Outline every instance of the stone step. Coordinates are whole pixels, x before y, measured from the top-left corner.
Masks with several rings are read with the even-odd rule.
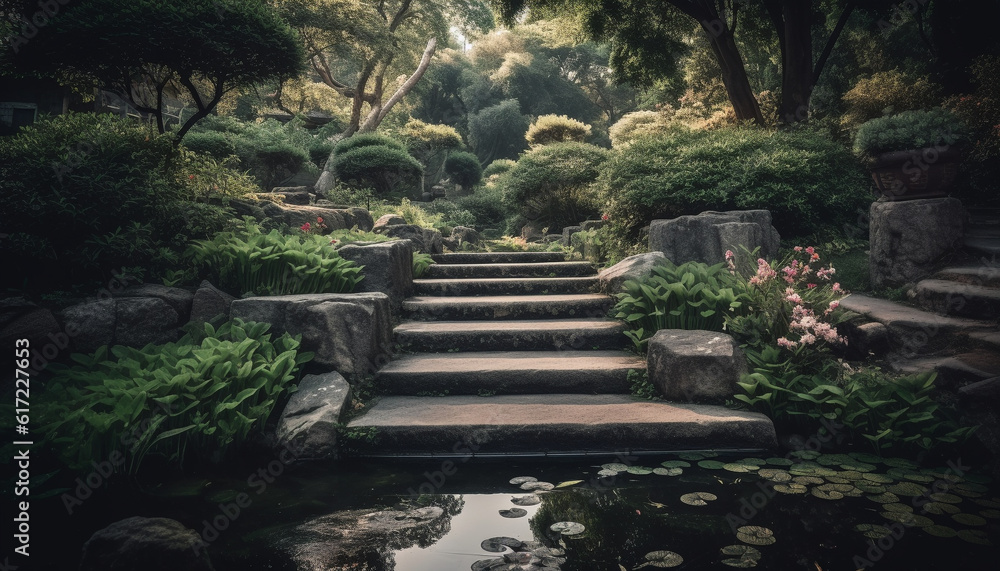
[[[912,292],[913,298],[921,307],[937,313],[983,319],[994,319],[1000,316],[1000,289],[992,288],[979,285],[936,279],[926,279],[919,282]]]
[[[983,286],[994,288],[1000,288],[1000,266],[974,265],[976,266],[955,267],[947,268],[939,271],[933,277],[940,280],[947,280],[967,284]]]
[[[621,351],[511,351],[499,352],[442,353],[406,355],[388,364],[377,373],[375,383],[382,394],[417,395],[423,393],[475,395],[479,394],[606,393],[629,393],[628,371],[645,371],[646,364],[644,358]]]
[[[731,449],[752,450],[776,447],[774,426],[765,415],[732,410],[721,406],[673,404],[640,400],[624,395],[547,394],[543,395],[457,396],[437,397],[385,396],[362,415],[349,422],[348,429],[375,429],[373,442],[356,442],[361,455],[417,455],[436,454],[444,456],[506,454],[537,455],[543,453],[574,454],[645,451],[667,451],[701,449]]]
[[[456,253],[436,254],[432,256],[434,261],[441,264],[495,264],[518,263],[544,263],[563,262],[567,258],[563,252],[481,252],[479,253]]]
[[[533,351],[622,349],[630,343],[623,333],[624,323],[611,319],[563,319],[559,320],[463,321],[417,321],[403,323],[394,329],[395,339],[400,348],[407,351],[440,352],[453,350],[468,351],[481,351],[528,350]]]
[[[417,296],[477,296],[510,295],[571,294],[592,293],[598,289],[600,281],[596,277],[546,278],[502,278],[480,279],[420,279],[414,280],[415,291]]]
[[[928,354],[961,341],[961,337],[976,332],[996,331],[995,322],[942,315],[883,299],[874,298],[859,294],[852,294],[841,302],[840,307],[863,315],[869,319],[884,324],[889,331],[889,342],[894,349],[911,354]]]
[[[987,237],[968,236],[964,239],[965,249],[976,254],[994,258],[1000,254],[1000,238],[987,236]]]
[[[507,263],[485,264],[432,264],[423,276],[429,279],[505,278],[545,278],[593,276],[597,273],[592,264],[588,262],[549,262],[545,263]]]
[[[929,356],[928,357],[889,359],[890,366],[894,371],[906,374],[920,373],[934,371],[938,373],[936,385],[945,388],[951,388],[966,382],[980,381],[1000,375],[1000,354],[991,350],[976,350],[953,355]]]
[[[475,297],[440,297],[430,296],[409,298],[403,301],[402,308],[405,315],[411,319],[430,320],[472,320],[547,319],[582,317],[602,318],[607,316],[614,301],[608,296],[597,294],[572,294],[568,295],[483,296]]]

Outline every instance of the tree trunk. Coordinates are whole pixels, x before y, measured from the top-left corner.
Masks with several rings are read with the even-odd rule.
[[[742,121],[751,120],[758,124],[763,124],[763,119],[758,103],[750,86],[744,63],[731,31],[722,19],[711,21],[703,20],[702,25],[722,71],[722,79],[730,100],[733,106],[738,120]]]
[[[784,36],[782,59],[782,92],[779,110],[779,117],[782,122],[790,124],[808,119],[809,103],[813,82],[811,23],[812,8],[809,3],[793,1],[784,3],[782,8]]]

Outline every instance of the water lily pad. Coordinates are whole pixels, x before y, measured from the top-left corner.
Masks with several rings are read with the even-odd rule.
[[[698,466],[705,469],[710,469],[714,470],[721,469],[725,466],[725,463],[719,461],[713,460],[703,460],[698,462]]]
[[[898,512],[886,511],[879,514],[888,519],[900,523],[907,526],[926,527],[934,524],[933,520],[924,516],[905,512]]]
[[[606,477],[613,477],[618,475],[619,473],[618,471],[606,469],[603,469],[598,472],[598,476],[603,478]]]
[[[933,536],[947,538],[955,537],[957,535],[957,531],[953,528],[942,525],[932,525],[921,528],[923,531]]]
[[[891,503],[887,504],[883,504],[882,508],[887,511],[901,512],[910,513],[914,513],[914,508],[909,505],[901,503]]]
[[[644,466],[631,466],[626,470],[629,474],[636,475],[647,475],[653,473],[653,468],[648,467]]]
[[[721,560],[721,563],[728,566],[736,568],[751,568],[756,567],[759,561],[755,559],[741,558],[728,558]]]
[[[866,537],[872,539],[880,539],[888,536],[891,534],[891,530],[884,526],[876,524],[869,524],[859,524],[854,527],[854,530],[862,534]]]
[[[665,461],[661,463],[661,466],[665,468],[684,468],[691,467],[691,464],[689,462],[678,460],[673,460],[669,461]]]
[[[937,515],[944,514],[953,514],[958,513],[962,510],[959,507],[952,504],[941,502],[928,502],[922,506],[922,510],[925,512]]]
[[[528,491],[548,491],[554,489],[555,486],[548,482],[532,481],[521,484],[520,489]]]
[[[992,543],[987,535],[984,531],[976,529],[968,529],[966,530],[962,530],[957,533],[957,536],[967,542],[980,545],[992,545]]]
[[[755,548],[748,545],[732,545],[724,547],[720,550],[723,555],[730,557],[721,561],[725,565],[736,568],[751,568],[757,566],[758,562],[761,557],[761,552]]]
[[[529,482],[535,482],[539,480],[535,477],[525,476],[516,477],[511,479],[508,483],[515,485],[520,485]]]
[[[853,480],[837,476],[825,476],[825,480],[829,483],[841,485],[847,484]]]
[[[753,545],[769,545],[776,542],[773,531],[767,528],[759,526],[743,526],[737,529],[737,538],[742,542]]]
[[[972,502],[983,507],[991,508],[996,509],[1000,509],[1000,502],[995,499],[987,499],[978,498],[974,499],[971,499]]]
[[[801,462],[793,465],[788,468],[788,471],[794,475],[808,476],[809,475],[816,475],[819,470],[823,467],[813,463]]]
[[[608,463],[601,465],[602,469],[608,470],[612,470],[618,472],[623,472],[628,470],[629,466],[625,464],[621,463]]]
[[[523,517],[527,515],[527,511],[521,508],[511,508],[509,509],[499,510],[499,515],[505,518],[518,518]]]
[[[683,562],[683,557],[675,552],[662,550],[650,552],[645,555],[646,562],[634,568],[637,569],[649,566],[661,568],[670,568],[680,566]]]
[[[952,515],[953,520],[963,525],[970,526],[983,526],[987,524],[987,520],[981,516],[965,513],[960,513]]]
[[[556,488],[562,488],[569,487],[583,483],[584,480],[570,480],[561,482],[554,487]]]
[[[955,486],[956,490],[978,492],[983,493],[989,491],[988,487],[984,485],[971,482],[962,482]]]
[[[778,492],[786,494],[804,494],[808,492],[808,488],[804,485],[791,482],[789,483],[782,483],[774,485],[773,489]]]
[[[678,454],[678,458],[688,461],[696,461],[708,458],[708,456],[702,453],[698,452],[692,452],[686,453]]]
[[[708,505],[707,502],[717,500],[717,496],[708,492],[693,492],[681,496],[680,499],[684,504],[695,506],[704,506]]]
[[[855,487],[865,493],[874,494],[880,494],[885,492],[886,490],[885,486],[877,484],[870,483],[866,481],[859,481],[854,483]]]
[[[743,463],[744,462],[731,462],[723,465],[723,469],[730,472],[739,473],[747,473],[755,471],[759,469],[759,465]]]
[[[901,458],[885,458],[882,462],[890,467],[916,469],[917,465],[913,462],[909,460]]]
[[[920,496],[927,492],[925,487],[913,482],[900,482],[900,483],[890,486],[887,489],[894,494],[906,496]]]
[[[670,476],[678,476],[683,473],[683,469],[678,467],[668,468],[659,467],[653,469],[653,473],[657,475]]]
[[[873,471],[878,467],[872,464],[861,462],[856,461],[852,462],[847,462],[840,464],[840,468],[844,470],[866,473]]]
[[[882,458],[874,454],[863,452],[852,452],[847,455],[857,461],[862,462],[873,464],[878,464],[882,462]]]
[[[845,469],[837,474],[838,477],[852,481],[862,480],[864,472],[855,470],[849,470]]]
[[[774,457],[776,458],[770,458],[766,459],[766,463],[770,465],[781,466],[791,466],[795,462],[787,458],[780,458]]]
[[[661,568],[670,568],[680,566],[683,562],[683,557],[676,553],[671,551],[655,551],[646,554],[644,559],[648,560],[633,569],[638,569],[649,566]]]
[[[811,490],[811,494],[816,497],[821,499],[830,500],[836,500],[843,499],[844,495],[838,491],[832,490],[828,490],[820,489],[823,487],[819,487]]]
[[[585,526],[576,522],[558,522],[551,525],[549,529],[554,532],[569,536],[573,536],[581,534],[585,532]]]
[[[826,481],[821,478],[813,476],[798,476],[793,478],[793,482],[803,485],[814,485],[826,483],[824,482]]]
[[[979,515],[986,518],[995,519],[1000,518],[1000,510],[992,509],[984,510],[979,512]]]
[[[760,477],[773,482],[790,482],[792,478],[791,474],[784,470],[771,468],[764,468],[757,471]]]
[[[971,482],[979,484],[989,484],[993,482],[993,478],[989,476],[982,474],[972,473],[964,474],[963,478],[967,482]]]
[[[481,560],[474,562],[471,567],[471,571],[489,571],[506,568],[508,564],[505,559],[501,558],[494,558],[496,559]]]
[[[926,474],[919,474],[912,473],[904,475],[904,478],[911,481],[922,483],[931,483],[938,479],[933,476]]]
[[[899,502],[899,497],[891,492],[887,492],[878,495],[866,496],[871,500],[877,503],[883,504]]]
[[[850,462],[854,459],[845,454],[826,454],[818,457],[814,460],[818,463],[825,466],[836,466],[848,462]]]
[[[798,450],[793,452],[789,455],[802,459],[807,460],[812,460],[817,458],[822,455],[818,452],[810,450]]]
[[[536,505],[542,502],[541,497],[535,494],[530,494],[528,495],[520,496],[512,498],[511,501],[514,505],[521,506],[529,506]]]
[[[748,464],[759,466],[765,465],[767,462],[766,460],[761,458],[750,457],[739,460],[739,463]]]
[[[936,502],[941,502],[945,503],[954,504],[960,503],[963,501],[961,497],[952,494],[944,493],[931,493],[928,497]]]
[[[863,479],[876,483],[881,484],[890,484],[894,482],[893,478],[887,475],[875,473],[863,473]]]
[[[500,537],[495,537],[484,540],[481,544],[482,550],[489,552],[498,553],[503,552],[506,548],[519,549],[523,546],[523,542],[515,538],[502,536]]]

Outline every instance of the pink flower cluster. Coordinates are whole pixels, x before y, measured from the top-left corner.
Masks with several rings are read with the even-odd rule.
[[[799,338],[797,342],[783,337],[777,340],[778,345],[785,348],[792,349],[800,345],[804,346],[811,345],[821,340],[833,344],[847,344],[847,337],[838,336],[836,329],[828,323],[822,321],[816,317],[812,310],[797,304],[793,311],[790,330],[799,333]],[[831,302],[831,306],[837,302]]]
[[[767,261],[759,258],[757,261],[758,266],[756,274],[750,278],[749,283],[751,285],[761,285],[773,279],[777,276],[777,272],[773,269]]]

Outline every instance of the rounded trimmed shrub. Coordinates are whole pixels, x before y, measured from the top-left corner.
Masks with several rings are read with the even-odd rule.
[[[406,152],[406,146],[399,141],[384,135],[372,133],[364,133],[362,134],[356,134],[340,141],[335,145],[334,150],[336,155],[344,154],[354,149],[370,146],[382,146]]]
[[[512,169],[517,164],[516,161],[509,159],[498,159],[491,162],[483,171],[483,178],[488,178],[494,175],[500,175]]]
[[[420,185],[424,170],[422,165],[403,150],[384,145],[368,145],[354,148],[334,155],[333,169],[338,178],[351,186],[363,188],[372,188],[377,195],[384,196],[395,194],[413,194],[420,189]]]
[[[459,151],[450,153],[444,164],[444,170],[451,177],[452,181],[460,185],[464,188],[468,188],[478,184],[482,179],[483,171],[477,156],[471,153]]]
[[[287,143],[280,143],[271,145],[257,150],[255,160],[259,168],[257,174],[265,189],[270,189],[297,172],[309,160],[309,154],[303,149]]]
[[[206,154],[218,159],[223,159],[236,154],[236,145],[226,137],[224,133],[217,131],[206,131],[204,132],[192,132],[187,134],[182,141],[182,145],[193,152],[200,154]]]
[[[518,101],[514,99],[509,99],[468,116],[468,142],[482,162],[503,158],[514,159],[527,147],[524,136],[530,125],[529,117],[521,113]]]
[[[312,163],[319,168],[323,168],[333,150],[334,146],[330,143],[320,142],[315,144],[308,149],[309,156]]]
[[[565,115],[558,115],[551,114],[539,116],[529,128],[525,137],[530,146],[544,145],[563,142],[584,142],[591,133],[591,126]]]
[[[926,110],[907,111],[894,115],[873,119],[864,123],[859,127],[854,140],[854,153],[867,158],[872,158],[882,153],[940,146],[950,146],[964,142],[967,137],[966,129],[956,113],[941,108]]]

